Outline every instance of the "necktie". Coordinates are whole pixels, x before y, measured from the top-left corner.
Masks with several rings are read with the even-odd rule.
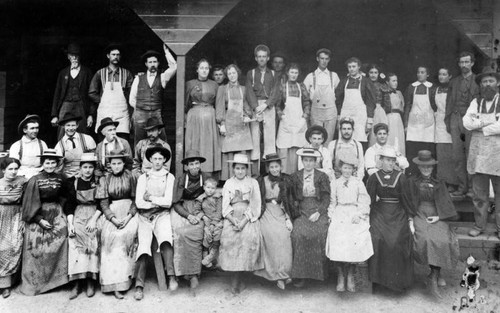
[[[72,148],[75,149],[76,147],[76,145],[74,141],[74,136],[68,136],[68,140],[71,141],[72,145]]]

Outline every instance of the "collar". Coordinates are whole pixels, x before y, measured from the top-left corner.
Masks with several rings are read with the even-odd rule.
[[[63,140],[68,140],[69,138],[70,137],[66,134],[64,134],[64,136],[60,139]],[[79,137],[79,133],[78,132],[74,132],[76,133],[71,137],[75,138],[75,139]]]
[[[320,74],[323,73],[329,75],[330,72],[327,67],[325,70],[322,70],[318,67],[315,71],[316,74]]]
[[[229,89],[230,88],[236,88],[240,86],[239,83],[240,82],[235,82],[237,83],[233,84],[230,82],[229,81],[227,85]]]
[[[473,71],[469,72],[468,76],[466,76],[460,75],[460,76],[463,80],[467,80],[468,81],[472,79],[473,77],[473,73],[471,72]]]
[[[147,74],[148,77],[152,76],[153,77],[157,77],[155,76],[159,73],[157,72],[152,73],[148,71],[147,72],[148,76]]]
[[[387,146],[385,145],[383,146],[381,145],[377,142],[373,145],[374,149],[379,150],[383,149],[384,146]]]
[[[430,88],[434,85],[431,82],[427,81],[423,83],[422,83],[418,81],[417,81],[413,83],[412,84],[413,87],[418,87],[419,85],[423,85],[428,88]]]
[[[262,72],[260,73],[264,72],[267,73],[271,73],[271,68],[270,70],[267,66],[265,69],[265,71],[263,71],[257,66],[255,69],[256,72]]]
[[[152,170],[147,174],[154,176],[159,176],[157,177],[165,176],[169,173],[166,169],[162,167],[159,171],[156,171]]]
[[[115,70],[111,69],[108,65],[107,67],[107,71],[108,73],[112,73],[116,72],[116,73],[118,72],[120,68],[118,65],[118,68],[117,66]]]
[[[21,139],[23,143],[28,143],[35,142],[39,139],[38,138],[32,139],[27,138],[26,135],[23,135]]]
[[[78,66],[73,68],[70,66],[70,70],[80,70],[81,66],[79,64]]]
[[[112,141],[111,142],[106,139],[108,138],[104,138],[103,141],[104,144],[109,144],[114,143],[118,141],[118,138],[116,138]]]
[[[363,77],[363,75],[359,73],[358,74],[356,77],[354,77],[349,74],[347,74],[348,79],[350,79],[361,80]]]
[[[346,144],[355,145],[354,139],[352,137],[347,141],[346,141],[341,137],[338,142],[342,144]]]

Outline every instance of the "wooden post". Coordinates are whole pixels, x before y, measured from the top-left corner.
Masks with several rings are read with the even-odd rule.
[[[177,71],[176,78],[177,76],[176,87],[176,144],[175,146],[176,156],[175,174],[178,178],[183,172],[183,165],[181,161],[184,157],[184,124],[185,96],[185,81],[186,59],[185,55],[177,55]]]

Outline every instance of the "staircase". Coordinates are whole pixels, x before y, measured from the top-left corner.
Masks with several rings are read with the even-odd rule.
[[[499,10],[500,4],[496,4],[494,0],[433,0],[434,4],[440,13],[450,19],[452,23],[470,39],[484,54],[489,59],[495,59],[499,56],[495,48],[494,32],[495,26],[495,10]]]

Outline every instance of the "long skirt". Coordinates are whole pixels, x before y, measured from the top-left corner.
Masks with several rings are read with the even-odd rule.
[[[418,157],[418,151],[423,150],[427,150],[431,151],[432,155],[436,158],[436,144],[432,142],[426,142],[406,141],[406,156],[409,163],[409,167],[405,171],[405,176],[411,176],[419,174],[418,166],[413,162],[413,158]]]
[[[262,237],[260,227],[260,221],[248,222],[241,231],[235,231],[232,223],[228,220],[224,218],[224,225],[221,236],[221,242],[219,256],[219,263],[222,269],[226,271],[255,271],[263,268],[262,253]],[[241,221],[249,203],[242,202],[232,204],[234,218]]]
[[[387,119],[389,130],[387,140],[387,144],[394,147],[404,156],[406,155],[405,138],[404,127],[402,119],[400,113],[387,113]]]
[[[75,230],[75,236],[68,239],[69,250],[68,251],[68,273],[70,281],[80,279],[91,278],[96,280],[99,269],[99,264],[100,246],[98,230],[97,229],[92,232],[88,232],[85,228],[88,222],[94,215],[96,211],[96,205],[90,204],[79,204],[75,210],[73,223]]]
[[[23,240],[25,225],[21,218],[21,204],[1,204],[0,207],[0,289],[5,288],[10,288],[15,282],[15,275],[18,271],[20,267],[23,244]]]
[[[101,238],[100,281],[102,292],[125,291],[129,289],[131,285],[135,270],[135,263],[138,243],[137,241],[138,221],[135,215],[123,229],[119,229],[102,215]],[[128,199],[123,199],[119,200],[113,200],[110,205],[111,211],[115,214],[117,219],[123,219],[128,213],[133,200]]]
[[[434,203],[422,201],[419,206],[418,212],[414,219],[415,234],[414,235],[414,244],[415,260],[420,264],[452,269],[456,267],[460,253],[458,240],[456,235],[446,222],[440,221],[430,224],[425,219],[430,216],[437,216],[436,208]]]
[[[402,207],[398,203],[376,202],[372,208],[370,218],[370,228],[373,244],[374,254],[369,261],[369,273],[371,281],[396,291],[402,291],[411,286],[413,278],[412,239],[412,235],[408,223],[408,219]]]
[[[328,234],[326,246],[326,254],[329,259],[333,261],[353,263],[359,263],[364,262],[373,255],[373,250],[372,241],[369,229],[370,225],[368,220],[360,220],[358,224],[352,223],[352,219],[359,214],[357,206],[353,205],[337,205],[334,210],[330,225],[328,230]]]
[[[193,275],[198,275],[201,273],[202,263],[201,265],[202,258],[204,231],[204,222],[202,221],[195,225],[191,224],[188,219],[181,216],[173,210],[171,212],[171,217],[173,233],[174,249],[174,267],[176,276]],[[186,201],[186,199],[182,205],[194,205],[194,201]]]
[[[200,152],[200,155],[207,159],[205,162],[201,164],[201,169],[203,172],[210,173],[221,170],[221,149],[219,141],[219,135],[215,118],[215,109],[211,106],[207,106],[197,105],[190,109],[187,114],[187,118],[185,140],[185,151],[196,150]]]
[[[67,225],[66,218],[59,203],[43,203],[39,214],[54,227],[49,230],[45,230],[37,223],[29,223],[25,232],[22,263],[22,282],[20,292],[26,295],[37,295],[68,283],[68,260]]]
[[[291,174],[295,173],[298,169],[298,157],[296,153],[299,148],[300,147],[289,147],[291,148],[278,149],[278,151],[279,157],[286,158],[282,160],[282,172],[284,173]]]
[[[316,198],[310,197],[306,197],[300,204],[301,216],[295,219],[291,235],[293,251],[293,260],[291,278],[323,280],[327,278],[328,274],[327,268],[328,262],[325,252],[326,241],[328,229],[328,218],[326,214],[321,214],[319,219],[314,223],[308,220],[309,216],[316,212],[320,202]]]
[[[459,185],[459,181],[455,171],[456,165],[454,161],[452,149],[452,143],[436,143],[436,156],[439,163],[437,165],[437,176],[442,179],[448,184],[455,185]]]
[[[292,266],[292,257],[293,259],[292,245],[290,232],[285,225],[286,216],[279,204],[267,203],[265,211],[260,219],[260,224],[262,236],[263,252],[262,258],[264,265],[264,269],[256,271],[255,274],[270,280],[284,280],[290,278],[290,274]]]

